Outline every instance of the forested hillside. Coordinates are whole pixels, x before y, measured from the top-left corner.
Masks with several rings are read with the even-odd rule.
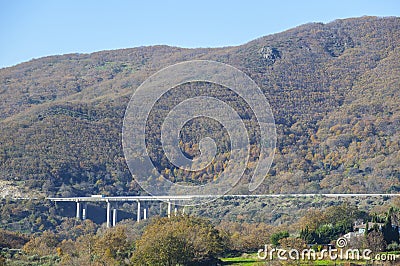
[[[143,47],[86,54],[73,54],[45,57],[0,70],[0,185],[2,194],[49,195],[61,196],[98,194],[113,195],[131,195],[142,193],[126,166],[121,143],[122,125],[125,109],[134,90],[149,76],[162,68],[178,62],[196,59],[208,59],[230,64],[248,74],[265,93],[274,114],[277,128],[277,147],[273,165],[267,177],[256,193],[365,192],[400,192],[400,17],[362,17],[352,19],[338,20],[328,24],[316,23],[308,24],[280,33],[260,38],[240,46],[208,49],[188,49],[164,46]],[[196,176],[192,182],[205,182],[214,178],[213,171],[206,171],[200,176]],[[195,155],[199,147],[189,140],[183,146],[188,155]],[[170,178],[179,181],[186,180],[178,171],[171,171]],[[202,133],[194,122],[186,131]],[[224,95],[226,101],[236,102],[236,97]],[[162,171],[169,171],[168,164],[159,163]],[[165,102],[165,107],[174,104],[172,99]],[[212,164],[213,170],[224,166]],[[190,96],[190,86],[185,88]],[[218,125],[211,125],[211,129],[216,129]],[[221,153],[221,159],[228,155]]]

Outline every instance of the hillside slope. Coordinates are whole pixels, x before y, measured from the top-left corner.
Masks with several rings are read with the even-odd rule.
[[[400,18],[362,17],[335,21],[327,24],[318,23],[306,24],[284,32],[260,38],[240,46],[210,49],[187,49],[164,46],[143,47],[86,54],[74,54],[45,57],[0,70],[0,179],[32,194],[81,195],[101,193],[111,195],[136,194],[141,192],[127,168],[122,150],[121,139],[122,121],[127,104],[134,90],[149,76],[162,68],[174,63],[195,59],[208,59],[222,62],[235,66],[253,78],[268,98],[276,120],[278,139],[275,159],[269,174],[256,193],[325,192],[395,192],[400,190],[400,62]],[[213,175],[204,174],[204,179],[209,180]],[[178,172],[173,178],[181,178]]]

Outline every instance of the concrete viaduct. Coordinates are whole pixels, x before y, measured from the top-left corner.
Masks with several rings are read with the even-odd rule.
[[[49,197],[48,200],[55,202],[76,202],[76,219],[86,219],[87,215],[87,202],[106,202],[107,206],[106,217],[107,227],[115,226],[118,218],[116,203],[119,202],[137,202],[137,222],[141,221],[141,202],[152,202],[150,201],[165,202],[168,204],[167,213],[169,218],[171,215],[172,205],[178,201],[191,201],[202,198],[221,198],[225,199],[234,198],[267,198],[290,197],[329,197],[334,198],[359,197],[393,197],[400,196],[400,194],[267,194],[263,195],[206,195],[162,196],[112,196],[94,195],[87,197],[63,197],[59,198],[55,197]],[[148,218],[147,208],[143,208],[143,220]],[[175,215],[177,210],[175,207]]]
[[[137,222],[141,221],[142,213],[141,202],[149,202],[153,201],[162,202],[167,202],[168,206],[167,212],[169,217],[171,216],[172,206],[176,201],[185,201],[192,200],[199,197],[191,196],[126,196],[122,196],[108,197],[100,195],[93,195],[89,197],[66,197],[60,198],[50,197],[46,199],[56,202],[76,202],[76,219],[86,219],[87,215],[87,202],[106,202],[107,206],[106,215],[107,227],[115,226],[117,222],[118,212],[116,205],[117,202],[137,202]],[[143,208],[143,219],[147,219],[148,214],[147,212],[147,208]],[[175,207],[175,214],[177,210]]]

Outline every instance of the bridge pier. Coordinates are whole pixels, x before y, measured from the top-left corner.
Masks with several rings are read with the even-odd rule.
[[[172,204],[170,200],[168,200],[168,212],[167,210],[168,218],[172,217],[171,216],[171,210]]]
[[[140,201],[137,201],[137,222],[140,222],[141,216]]]
[[[118,211],[116,207],[114,207],[113,212],[113,224],[112,225],[113,227],[116,226],[117,220],[117,211]]]
[[[80,215],[81,211],[80,206],[81,208],[80,203],[79,201],[76,201],[76,216],[77,220],[80,220]]]
[[[147,218],[147,208],[145,207],[143,211],[144,212],[143,215],[143,219],[146,220]]]
[[[113,227],[116,226],[116,225],[118,221],[118,212],[117,205],[116,203],[112,204],[111,203],[110,201],[105,201],[107,202],[106,219],[107,228]]]
[[[107,208],[106,213],[107,221],[106,219],[107,228],[110,228],[111,226],[111,220],[110,222],[111,218],[111,204],[107,199]]]
[[[83,203],[82,214],[82,218],[84,221],[87,217],[87,203],[85,203],[87,202]]]

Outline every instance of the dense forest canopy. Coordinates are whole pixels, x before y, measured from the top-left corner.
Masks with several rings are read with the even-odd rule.
[[[284,32],[260,38],[240,46],[208,49],[188,49],[164,46],[143,47],[86,54],[73,54],[45,57],[0,70],[0,185],[8,187],[8,192],[17,187],[23,193],[64,196],[97,194],[118,195],[141,193],[126,165],[121,142],[121,131],[125,109],[134,90],[149,76],[162,68],[178,62],[196,59],[214,60],[232,65],[249,75],[264,92],[274,113],[278,137],[275,158],[269,174],[256,193],[365,192],[400,192],[400,109],[399,105],[400,93],[400,18],[362,17],[335,21],[327,24],[318,23],[306,24]],[[225,134],[218,124],[206,123],[208,130],[197,121],[192,121],[183,132],[181,147],[189,156],[195,156],[198,151],[198,143],[193,142],[209,131],[218,133],[216,137],[222,140],[218,160],[198,176],[188,177],[162,161],[157,167],[173,181],[201,183],[213,180],[215,171],[224,170],[224,162],[229,156]],[[220,97],[233,104],[241,102],[228,92]],[[165,97],[163,106],[168,108],[175,104],[173,98]],[[159,147],[150,147],[155,158],[161,158]],[[251,114],[242,113],[248,126],[252,127]],[[190,84],[184,87],[190,97]],[[188,138],[188,134],[194,132],[199,134]],[[155,121],[161,117],[155,112]],[[242,191],[239,184],[236,191]]]

